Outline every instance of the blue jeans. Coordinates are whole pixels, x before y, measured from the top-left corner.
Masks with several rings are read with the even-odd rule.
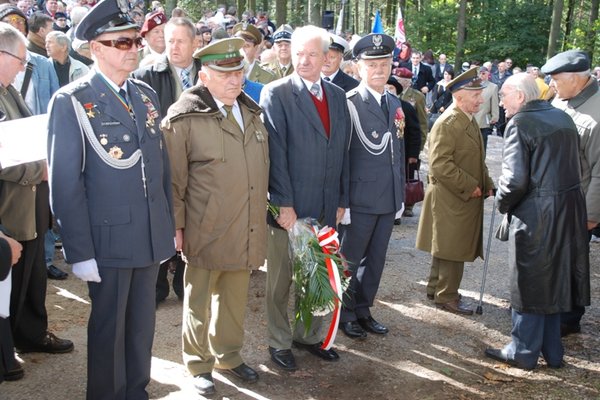
[[[47,267],[53,264],[53,262],[55,251],[55,243],[58,237],[58,235],[50,228],[45,235],[45,239],[44,246],[46,266]]]
[[[556,368],[561,366],[564,353],[564,349],[562,345],[560,333],[560,313],[550,314],[537,314],[521,313],[512,309],[512,329],[511,333],[512,341],[503,350],[509,359],[513,359],[520,367],[528,369],[533,369],[537,364],[540,354],[542,354],[548,365]]]

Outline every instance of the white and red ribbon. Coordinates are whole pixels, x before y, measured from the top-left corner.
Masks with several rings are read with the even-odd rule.
[[[340,301],[343,295],[343,290],[338,267],[332,258],[326,256],[325,261],[327,267],[330,285],[337,295],[334,301],[333,317],[326,336],[321,347],[323,350],[328,350],[332,347],[336,337],[340,319]],[[319,230],[317,226],[313,226],[313,230],[325,255],[335,255],[339,254],[339,249],[340,245],[338,237],[338,233],[335,229],[325,226]]]

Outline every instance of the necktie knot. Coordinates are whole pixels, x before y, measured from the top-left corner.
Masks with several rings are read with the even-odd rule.
[[[321,88],[319,84],[317,83],[313,83],[310,89],[310,91],[314,97],[315,96],[318,100],[322,100],[321,92]]]

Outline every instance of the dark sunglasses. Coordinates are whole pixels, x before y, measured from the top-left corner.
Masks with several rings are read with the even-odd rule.
[[[97,41],[103,45],[116,48],[119,50],[129,50],[133,47],[134,43],[136,47],[142,47],[143,38],[139,37],[133,38],[135,39],[129,38],[120,38],[113,40],[99,40]]]

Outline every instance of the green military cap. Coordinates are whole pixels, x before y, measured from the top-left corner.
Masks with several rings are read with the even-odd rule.
[[[472,68],[459,75],[449,82],[446,86],[446,90],[450,90],[451,94],[455,92],[462,89],[467,90],[479,90],[483,89],[481,84],[481,80],[478,76],[478,68]]]
[[[226,39],[218,40],[202,48],[195,51],[193,57],[199,59],[201,63],[209,68],[219,71],[227,72],[241,70],[244,66],[244,59],[240,52],[241,49],[245,42],[242,38],[228,38]]]
[[[255,45],[261,43],[263,39],[260,31],[253,25],[246,22],[236,24],[233,28],[232,35],[235,37],[239,37],[247,41],[252,41]]]

